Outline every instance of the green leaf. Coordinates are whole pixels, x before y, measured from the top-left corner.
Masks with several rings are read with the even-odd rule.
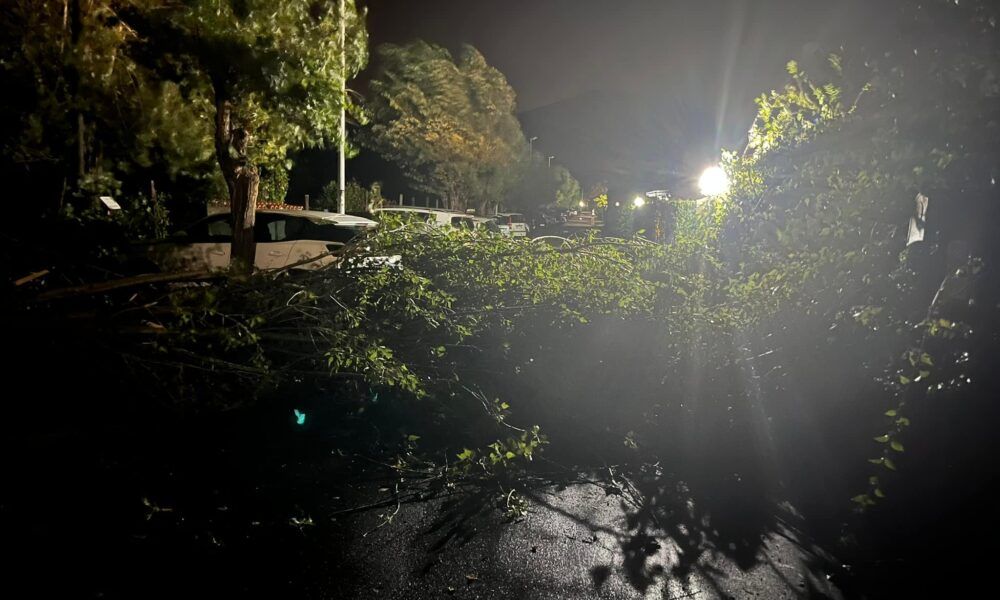
[[[874,491],[874,495],[879,498],[885,498],[885,495],[880,488],[876,488]]]
[[[890,439],[887,433],[884,435],[873,438],[875,442],[883,443],[887,443],[891,440]]]
[[[464,461],[471,460],[475,454],[473,450],[466,448],[463,452],[457,455],[458,459]]]
[[[894,463],[890,458],[884,457],[882,463],[885,467],[891,470],[896,471],[896,467]]]
[[[890,444],[890,446],[893,450],[901,453],[904,452],[904,446],[899,442],[895,440],[893,440]]]
[[[904,385],[911,383],[911,379],[905,376],[901,375],[900,374],[899,379],[900,383]]]
[[[889,417],[893,417],[897,416],[898,413],[896,409],[887,410],[884,414]]]
[[[869,506],[873,506],[875,504],[871,497],[867,494],[862,494],[852,498],[852,501],[858,504],[863,507]]]

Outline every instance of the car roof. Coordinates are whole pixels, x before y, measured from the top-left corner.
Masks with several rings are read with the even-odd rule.
[[[305,218],[318,224],[327,224],[358,227],[374,227],[378,225],[376,221],[355,215],[334,213],[322,211],[308,210],[284,209],[263,209],[255,212],[259,215],[269,214],[290,215]],[[228,210],[210,215],[212,217],[222,214],[226,215],[231,214]]]
[[[410,206],[387,206],[373,209],[373,212],[388,211],[411,212],[418,212],[441,213],[456,216],[474,217],[475,215],[461,211],[450,209],[428,207]]]
[[[500,212],[495,214],[497,215],[495,216],[524,216],[523,213],[515,212]]]
[[[257,212],[260,214],[283,214],[303,217],[318,222],[338,225],[357,226],[367,226],[372,227],[377,226],[377,222],[367,218],[355,215],[335,213],[312,210],[276,209],[262,210]]]

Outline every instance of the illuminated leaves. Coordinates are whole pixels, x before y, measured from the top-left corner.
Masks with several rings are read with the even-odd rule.
[[[516,165],[526,157],[526,143],[515,115],[515,95],[502,74],[488,64],[479,52],[466,45],[456,57],[442,47],[418,41],[402,46],[386,45],[379,48],[379,69],[371,84],[372,96],[368,104],[373,122],[367,133],[367,143],[384,156],[397,162],[411,181],[420,189],[441,198],[452,208],[466,208],[472,200],[498,202],[516,178]]]

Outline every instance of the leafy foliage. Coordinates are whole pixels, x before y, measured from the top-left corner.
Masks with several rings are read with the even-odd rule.
[[[450,357],[452,351],[487,333],[508,331],[527,315],[543,315],[553,326],[585,323],[592,314],[643,312],[651,306],[655,285],[643,279],[634,262],[655,252],[652,246],[622,242],[587,242],[560,249],[524,244],[506,237],[455,229],[439,230],[413,225],[377,231],[344,256],[341,266],[300,274],[261,275],[247,281],[231,280],[209,290],[183,290],[170,294],[171,323],[164,321],[156,346],[159,363],[162,351],[173,355],[178,365],[203,368],[222,359],[214,354],[223,351],[237,381],[252,382],[251,391],[260,383],[325,372],[336,377],[362,378],[368,385],[398,387],[419,397],[428,394],[435,382],[460,381],[461,362]],[[349,266],[377,256],[405,255],[402,267]],[[226,371],[221,364],[211,369],[215,380]],[[216,382],[213,394],[225,389]]]
[[[515,114],[515,95],[502,74],[488,64],[483,56],[472,46],[464,46],[455,58],[444,48],[420,40],[402,46],[387,44],[378,49],[378,67],[370,85],[371,97],[366,106],[373,120],[365,142],[382,155],[398,163],[416,187],[441,199],[444,206],[457,209],[478,208],[481,214],[489,214],[516,180],[517,168],[527,155],[526,142]]]
[[[345,192],[345,203],[347,212],[369,212],[374,208],[384,205],[386,201],[381,194],[381,185],[377,182],[366,188],[354,180],[348,182]],[[338,181],[332,180],[323,187],[322,194],[315,206],[320,209],[337,210],[338,202]]]
[[[34,214],[57,210],[71,202],[81,211],[96,202],[96,195],[148,193],[151,178],[163,188],[203,195],[215,186],[217,174],[212,158],[210,107],[169,81],[162,81],[130,56],[130,46],[138,41],[138,34],[122,16],[130,10],[151,10],[162,4],[151,0],[74,2],[16,0],[6,4],[0,19],[0,37],[3,41],[0,68],[6,91],[0,103],[0,163],[11,187],[38,200],[29,205]]]
[[[251,269],[253,252],[253,218],[260,182],[261,166],[276,176],[291,167],[286,157],[293,151],[337,140],[342,108],[350,104],[344,86],[346,81],[363,67],[367,59],[367,37],[363,15],[350,0],[343,3],[345,14],[338,14],[338,2],[299,0],[277,4],[257,0],[204,1],[165,3],[153,10],[136,7],[127,16],[141,34],[131,46],[131,53],[165,79],[176,80],[187,95],[200,98],[214,109],[205,115],[214,125],[215,156],[228,186],[234,222],[233,260]],[[341,43],[340,24],[346,27],[346,39]],[[281,185],[272,185],[271,194],[280,194]]]
[[[548,166],[540,160],[534,160],[524,165],[520,175],[520,179],[508,192],[503,204],[509,209],[530,213],[537,211],[541,206],[554,205],[566,208],[575,206],[581,198],[580,184],[566,168],[560,165]]]
[[[907,16],[915,26],[899,48],[875,60],[831,55],[827,69],[829,83],[815,84],[795,62],[788,65],[790,83],[783,89],[758,98],[759,111],[744,152],[725,156],[734,187],[730,204],[739,224],[731,229],[728,253],[740,284],[772,286],[775,300],[789,309],[780,320],[792,319],[822,339],[859,339],[885,357],[885,372],[874,372],[895,400],[884,416],[888,430],[872,432],[881,452],[870,463],[893,472],[905,448],[903,440],[910,421],[905,412],[927,394],[966,380],[962,363],[968,328],[958,323],[970,312],[970,283],[979,269],[967,250],[979,234],[958,220],[988,219],[986,197],[996,188],[992,165],[998,148],[977,143],[981,127],[995,128],[1000,121],[996,99],[997,34],[978,4],[926,3]],[[907,223],[914,214],[917,193],[931,197],[933,227],[925,240],[907,247]],[[870,476],[869,491],[854,498],[859,507],[870,506],[887,493],[879,474]],[[770,327],[787,332],[770,342],[775,347],[792,344],[795,338],[779,320]]]

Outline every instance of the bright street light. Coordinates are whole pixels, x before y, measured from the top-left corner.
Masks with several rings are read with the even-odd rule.
[[[646,202],[644,198],[640,196],[636,196],[633,201],[633,206],[636,208],[641,208],[645,203]]]
[[[698,181],[699,189],[702,195],[707,196],[717,196],[727,194],[730,188],[730,181],[724,170],[718,166],[713,166],[706,169],[702,174]]]
[[[586,207],[586,203],[584,200],[580,200],[579,203],[580,208],[584,208]]]

